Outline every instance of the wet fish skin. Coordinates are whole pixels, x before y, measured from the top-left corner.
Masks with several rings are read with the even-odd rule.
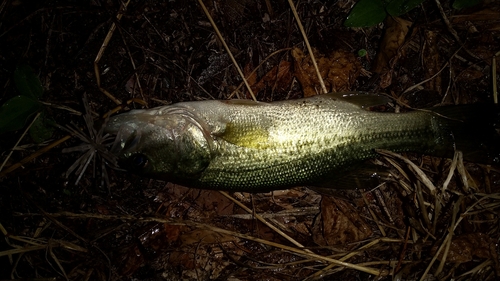
[[[235,100],[231,101],[206,101],[186,102],[145,110],[136,110],[115,116],[109,120],[106,132],[118,134],[112,152],[116,154],[125,168],[134,173],[153,178],[162,179],[196,188],[248,191],[253,192],[291,187],[299,185],[315,185],[331,181],[332,175],[358,162],[376,156],[375,149],[385,149],[398,152],[409,151],[432,153],[453,149],[454,144],[447,120],[432,112],[416,111],[402,114],[373,112],[363,108],[362,103],[369,105],[385,101],[382,97],[358,93],[335,93],[308,98],[267,103]]]

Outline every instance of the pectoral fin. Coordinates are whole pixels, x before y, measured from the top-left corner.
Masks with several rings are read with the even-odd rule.
[[[256,124],[241,123],[239,124],[230,122],[226,124],[226,126],[223,132],[215,136],[224,140],[229,143],[242,147],[252,148],[259,149],[264,149],[269,147],[269,133],[268,129],[260,126]]]

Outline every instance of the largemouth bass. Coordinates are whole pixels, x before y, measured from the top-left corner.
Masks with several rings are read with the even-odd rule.
[[[458,142],[456,137],[470,135],[471,131],[463,132],[463,121],[448,118],[432,111],[417,111],[406,113],[385,113],[369,111],[365,107],[387,103],[387,98],[361,93],[334,93],[308,98],[267,103],[244,100],[184,102],[145,110],[135,110],[112,117],[107,124],[106,131],[118,135],[111,151],[118,156],[122,167],[131,172],[152,178],[161,179],[191,187],[211,189],[248,191],[255,192],[304,185],[322,185],[344,169],[366,159],[376,157],[376,149],[384,149],[399,152],[409,151],[433,154],[453,153],[453,149],[461,149],[461,143],[477,146],[483,143]],[[497,155],[489,156],[493,162],[498,160]]]

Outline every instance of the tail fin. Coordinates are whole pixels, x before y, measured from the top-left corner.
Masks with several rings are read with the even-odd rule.
[[[486,164],[500,164],[500,110],[499,106],[480,104],[475,105],[448,106],[431,108],[430,110],[440,117],[440,120],[454,146],[455,149],[463,152],[464,159],[468,161]]]

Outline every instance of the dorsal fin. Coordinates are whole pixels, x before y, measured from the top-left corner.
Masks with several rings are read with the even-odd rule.
[[[233,99],[229,100],[226,100],[220,101],[227,104],[235,105],[254,106],[264,106],[269,105],[268,103],[250,100],[248,99]]]
[[[345,101],[358,106],[362,108],[368,108],[376,106],[384,105],[391,101],[388,97],[377,94],[373,94],[365,92],[338,92],[334,93],[325,94],[333,98]]]

